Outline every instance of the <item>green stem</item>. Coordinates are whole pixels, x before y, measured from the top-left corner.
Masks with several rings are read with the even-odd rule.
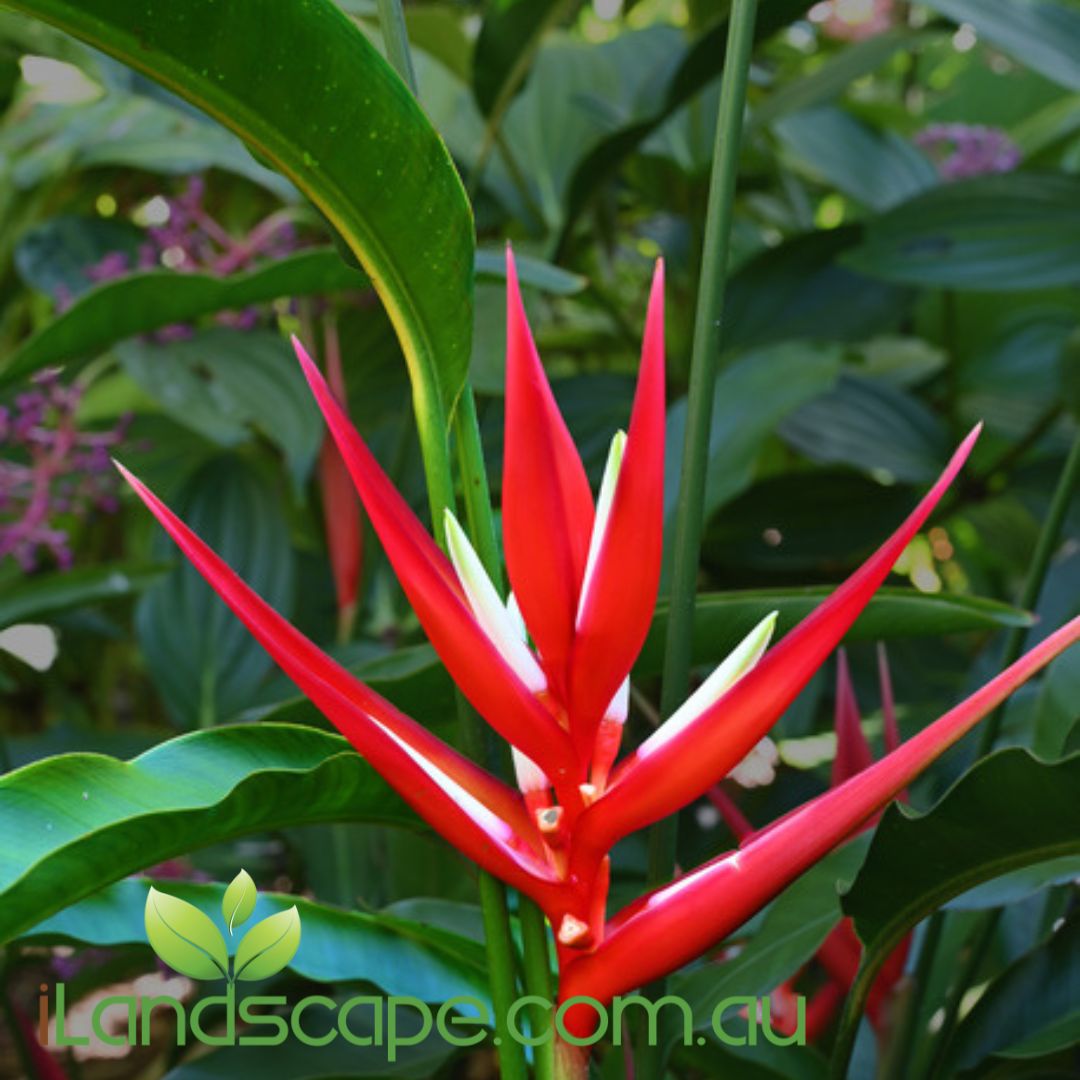
[[[484,872],[479,872],[478,883],[495,1018],[500,1074],[503,1080],[526,1080],[527,1070],[523,1047],[511,1037],[505,1020],[516,993],[515,961],[505,889],[502,883]],[[422,449],[432,515],[433,530],[441,546],[445,546],[444,511],[455,506],[447,434],[446,412],[438,439],[424,439],[425,426],[421,425]],[[415,97],[417,86],[409,48],[406,26],[400,0],[379,0],[380,23],[390,60]],[[470,471],[465,473],[465,495],[470,514],[480,520],[478,507],[485,502],[489,520],[491,515],[481,455],[477,474],[474,455],[469,460]],[[484,737],[478,718],[459,693],[458,700],[459,721],[467,747],[475,757],[484,760]],[[471,389],[466,385],[458,412],[472,419],[468,442],[471,455],[479,446],[478,434],[471,442],[476,429],[475,410]],[[474,536],[482,549],[485,544],[481,529]]]
[[[553,1001],[549,943],[546,919],[537,905],[526,897],[520,897],[519,915],[524,957],[524,977],[526,992],[530,995],[548,1001]],[[547,1080],[555,1076],[555,1050],[554,1037],[550,1040],[534,1048],[535,1073],[539,1080]],[[543,1030],[539,1021],[534,1031],[534,1037],[543,1037]],[[546,1020],[549,1025],[553,1025],[553,1016],[549,1015]]]
[[[944,924],[940,911],[929,919],[920,946],[918,958],[909,991],[905,1009],[901,1013],[898,1022],[891,1033],[888,1055],[883,1072],[886,1080],[904,1080],[911,1049],[911,1033],[921,1012],[920,989],[928,985]]]
[[[757,0],[734,0],[726,51],[705,230],[688,393],[688,410],[674,538],[674,561],[661,702],[662,715],[669,716],[685,696],[689,685],[693,614],[700,549],[714,387],[720,354],[721,327],[739,151]],[[651,845],[650,884],[657,885],[669,879],[675,862],[672,844]]]
[[[408,40],[407,29],[403,9],[400,0],[378,0],[378,8],[379,22],[389,61],[415,97],[417,96],[417,83]]]
[[[734,0],[728,31],[707,208],[688,392],[688,409],[674,537],[674,560],[661,701],[661,715],[669,717],[687,693],[690,678],[692,624],[700,551],[713,398],[721,344],[721,330],[740,147],[758,0]],[[654,888],[670,879],[674,870],[678,815],[673,815],[652,827],[649,839],[648,884]],[[662,1069],[662,1048],[644,1046],[640,1056],[643,1076],[659,1076]]]

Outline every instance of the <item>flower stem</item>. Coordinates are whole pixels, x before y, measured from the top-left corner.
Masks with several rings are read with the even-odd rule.
[[[689,685],[694,599],[699,560],[714,387],[720,351],[721,326],[739,152],[757,5],[757,0],[734,0],[728,33],[707,211],[688,393],[688,409],[674,537],[674,560],[660,712],[667,717],[685,697]],[[675,818],[654,827],[650,838],[649,885],[656,886],[669,879],[674,867]]]
[[[526,1080],[527,1069],[523,1047],[510,1035],[505,1022],[516,991],[515,959],[504,884],[486,873],[479,872],[478,881],[497,1037],[500,1074],[503,1080]],[[489,497],[476,423],[475,405],[470,387],[466,384],[457,410],[459,419],[459,455],[471,530],[481,555],[497,560]],[[446,545],[442,525],[445,509],[454,505],[447,427],[445,423],[441,438],[430,440],[424,449],[424,464],[432,512],[433,530],[441,547]],[[401,0],[378,0],[379,19],[389,59],[415,97],[417,88]],[[459,721],[469,752],[481,759],[485,758],[483,733],[476,714],[458,693]]]
[[[379,22],[389,61],[415,97],[417,93],[417,82],[408,41],[407,29],[401,0],[378,0],[378,10]]]
[[[674,536],[674,559],[661,700],[661,715],[669,717],[685,696],[689,686],[694,603],[699,562],[714,389],[720,353],[721,330],[739,154],[758,0],[734,0],[729,22],[707,208],[688,391],[688,408]],[[653,888],[669,880],[674,872],[678,815],[673,815],[653,826],[649,835],[648,884]],[[643,1076],[661,1076],[662,1048],[643,1045],[640,1054]],[[663,986],[652,988],[662,996]]]

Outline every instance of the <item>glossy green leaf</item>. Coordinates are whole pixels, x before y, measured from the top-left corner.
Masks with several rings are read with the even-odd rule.
[[[869,336],[896,327],[911,305],[911,289],[857,274],[840,262],[841,256],[860,241],[861,231],[853,226],[804,234],[755,256],[735,273],[730,281],[724,347],[735,351],[796,339],[832,342],[861,341]]]
[[[866,949],[848,1003],[837,1058],[838,1067],[843,1064],[870,987],[882,962],[911,929],[947,901],[981,883],[1023,867],[1080,854],[1080,754],[1048,765],[1022,749],[1009,749],[992,754],[972,767],[931,810],[921,814],[893,803],[881,818],[862,869],[842,903]]]
[[[1074,914],[1047,941],[1018,959],[993,980],[957,1029],[945,1061],[946,1074],[975,1067],[991,1055],[1018,1058],[1038,1057],[1058,1050],[1076,1046],[1080,1040],[1080,919]]]
[[[51,23],[159,81],[237,133],[262,158],[284,173],[311,199],[346,241],[370,276],[396,328],[411,371],[420,436],[428,452],[441,459],[440,442],[445,439],[445,416],[466,376],[470,348],[473,227],[471,211],[449,154],[404,84],[355,25],[329,0],[267,5],[260,0],[183,0],[162,6],[136,0],[16,0],[13,8]]]
[[[257,897],[257,891],[253,880],[246,870],[241,870],[228,886],[222,899],[222,912],[227,928],[231,934],[250,917],[254,909]]]
[[[415,825],[416,820],[342,737],[280,723],[218,728],[172,739],[125,763],[99,754],[68,754],[46,759],[0,776],[0,832],[6,839],[0,850],[0,941],[9,940],[58,910],[131,873],[178,854],[241,835],[293,825],[335,821],[363,821]]]
[[[136,608],[136,634],[145,662],[172,715],[182,727],[205,726],[233,717],[250,704],[252,695],[273,668],[270,658],[187,560],[181,559],[169,575],[145,592]],[[294,561],[280,495],[269,480],[237,457],[218,457],[201,468],[170,503],[178,514],[275,608],[289,618],[294,600]],[[176,556],[176,548],[164,533],[154,533],[154,547],[162,559]]]
[[[847,640],[876,640],[994,630],[1004,627],[1032,625],[1031,616],[1006,604],[981,598],[921,593],[914,589],[887,587],[878,590],[850,631]],[[830,586],[796,589],[764,589],[700,595],[696,600],[691,653],[695,664],[714,663],[732,648],[771,610],[779,611],[777,639],[833,591]],[[634,672],[642,676],[657,674],[661,670],[668,612],[665,600],[660,603]]]
[[[792,411],[831,389],[840,370],[842,354],[838,347],[799,342],[788,342],[748,352],[720,373],[715,385],[705,498],[706,517],[750,485],[759,453],[778,423]],[[679,476],[688,402],[683,398],[671,405],[667,416],[665,475],[665,518],[672,520],[679,491]]]
[[[123,370],[177,422],[227,448],[248,440],[254,427],[282,451],[296,490],[300,490],[307,479],[326,433],[323,421],[287,340],[271,330],[238,330],[215,326],[181,340],[162,343],[137,339],[126,341],[116,348]]]
[[[151,887],[147,895],[145,907],[145,926],[147,938],[157,955],[176,972],[201,981],[228,977],[228,956],[225,943],[219,930],[203,912],[185,901]]]
[[[831,106],[818,106],[781,118],[774,127],[786,151],[811,174],[874,210],[885,210],[937,185],[940,177],[930,159],[905,138],[892,131],[877,131],[842,109]]]
[[[974,27],[979,37],[993,44],[1039,73],[1071,89],[1080,90],[1080,66],[1076,63],[1080,50],[1080,9],[1065,0],[927,0],[927,6],[959,23],[966,23]]]
[[[256,910],[261,916],[272,916],[296,907],[302,931],[300,947],[289,962],[288,969],[305,978],[325,984],[371,982],[388,994],[414,996],[429,1002],[440,1002],[456,996],[471,995],[487,1000],[487,975],[482,933],[475,939],[425,917],[424,909],[383,912],[347,911],[300,897],[264,891],[259,895]],[[158,881],[139,877],[116,882],[27,930],[19,939],[29,944],[58,943],[112,947],[144,943],[143,912],[148,886],[155,886],[209,914],[219,910],[224,896],[222,886],[172,880]],[[467,908],[479,923],[478,909]]]
[[[1056,285],[1074,285],[1080,277],[1080,179],[1058,174],[1013,173],[942,185],[896,207],[867,224],[863,243],[845,255],[846,264],[861,272],[896,282],[998,292],[1031,290]]]
[[[813,461],[823,464],[844,464],[861,470],[885,482],[932,483],[948,459],[950,448],[945,428],[938,418],[913,395],[880,381],[845,373],[829,392],[803,405],[782,420],[778,432],[788,444]]]
[[[255,981],[267,978],[278,973],[288,965],[299,948],[301,940],[301,925],[297,907],[293,905],[287,909],[265,918],[249,929],[239,943],[234,962],[234,977],[240,981]]]
[[[135,563],[118,563],[96,566],[77,567],[71,570],[42,573],[26,577],[14,584],[7,584],[0,594],[0,628],[28,620],[47,621],[49,617],[76,608],[135,595],[158,580],[165,573],[165,567]]]
[[[22,378],[43,367],[93,355],[126,338],[225,310],[235,310],[280,298],[311,295],[366,286],[366,276],[345,265],[332,248],[303,252],[248,272],[221,277],[208,274],[155,271],[136,273],[105,283],[84,294],[76,302],[26,341],[6,360],[0,375],[5,381]]]

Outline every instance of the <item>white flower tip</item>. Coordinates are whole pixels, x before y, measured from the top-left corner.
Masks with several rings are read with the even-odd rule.
[[[517,782],[519,788],[523,794],[533,794],[547,789],[550,785],[549,779],[539,766],[515,747],[511,747],[512,758]]]

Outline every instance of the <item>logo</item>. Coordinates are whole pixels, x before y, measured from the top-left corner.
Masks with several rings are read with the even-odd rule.
[[[301,938],[300,916],[295,906],[257,922],[240,939],[234,956],[230,958],[225,938],[211,919],[192,904],[150,887],[145,908],[145,927],[149,943],[162,961],[178,973],[196,980],[224,979],[231,985],[239,981],[263,980],[283,970],[297,953]],[[226,889],[222,902],[222,916],[230,939],[252,914],[258,896],[254,880],[242,869]]]

